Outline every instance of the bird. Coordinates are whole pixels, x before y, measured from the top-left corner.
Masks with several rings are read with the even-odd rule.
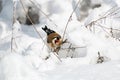
[[[60,34],[59,34],[55,31],[50,29],[45,25],[46,26],[41,28],[46,32],[47,36],[47,43],[53,51],[54,52],[56,52],[58,54],[59,51],[61,46],[63,43],[63,41]]]

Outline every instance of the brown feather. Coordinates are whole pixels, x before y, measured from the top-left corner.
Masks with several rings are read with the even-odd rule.
[[[53,40],[57,37],[62,37],[57,33],[52,33],[50,34],[49,34],[47,38],[47,42],[50,47],[54,49],[55,52],[58,52],[62,43],[62,39],[61,38],[55,43],[53,43]]]

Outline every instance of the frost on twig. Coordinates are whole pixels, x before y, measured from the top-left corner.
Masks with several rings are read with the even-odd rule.
[[[114,21],[120,17],[118,17],[120,13],[120,7],[114,7],[110,9],[106,12],[101,15],[103,16],[101,16],[97,19],[92,21],[86,25],[84,26],[87,28],[91,31],[94,32],[98,30],[99,28],[99,30],[103,30],[107,35],[108,36],[118,39],[114,36],[114,32],[117,31],[118,33],[118,30],[120,34],[120,29],[114,28],[117,26],[113,25],[112,26],[113,21]]]
[[[17,42],[18,44],[17,39],[18,38],[20,37],[20,33],[19,32],[21,31],[21,27],[18,21],[14,21],[16,22],[13,24],[12,32],[11,45],[11,52],[16,52],[16,51],[18,47]]]
[[[12,31],[11,44],[11,52],[16,52],[16,50],[18,46],[17,45],[16,38],[20,37],[18,35],[20,34],[18,34],[21,29],[19,28],[21,28],[19,23],[16,19],[16,10],[17,0],[13,0],[13,18],[12,27]]]

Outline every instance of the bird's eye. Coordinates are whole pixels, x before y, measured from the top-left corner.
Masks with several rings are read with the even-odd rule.
[[[58,40],[61,38],[57,37],[57,41]]]

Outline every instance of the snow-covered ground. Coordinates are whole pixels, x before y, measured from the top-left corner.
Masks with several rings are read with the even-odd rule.
[[[27,25],[21,24],[17,21],[16,20],[14,25],[12,25],[13,11],[13,4],[12,0],[3,0],[2,5],[3,7],[1,12],[0,13],[0,80],[120,80],[120,41],[118,40],[120,37],[120,33],[119,28],[120,30],[120,24],[119,20],[120,16],[120,11],[119,7],[120,5],[120,1],[118,0],[92,0],[92,4],[91,5],[97,4],[101,4],[101,7],[95,8],[93,9],[89,7],[87,12],[86,13],[88,12],[88,16],[82,20],[78,19],[80,15],[79,11],[80,11],[78,7],[75,12],[74,14],[73,12],[72,18],[69,23],[66,30],[65,39],[67,39],[69,43],[67,43],[63,44],[58,56],[54,55],[54,53],[50,51],[43,41],[39,36],[34,29],[32,25]],[[43,14],[39,11],[40,19],[39,18],[40,23],[35,25],[34,25],[40,34],[42,38],[46,41],[46,34],[41,28],[47,25],[49,28],[54,30],[60,34],[63,35],[67,22],[78,1],[76,0],[31,0],[45,13],[46,13],[51,20],[52,18],[52,22]],[[23,23],[24,23],[25,17],[25,13],[19,1],[20,0],[13,0],[16,4],[16,17],[21,17],[22,16]],[[86,25],[101,18],[101,17],[109,14],[111,12],[110,16],[95,23],[97,23],[98,24],[93,24],[91,28],[86,28]],[[98,59],[98,52],[100,52],[100,55],[105,58],[103,63],[96,64]],[[22,0],[26,9],[29,5],[34,5],[28,0]],[[13,51],[11,53],[11,44],[12,44]],[[110,28],[114,29],[116,29],[111,32]],[[13,36],[13,42],[11,43],[11,39]],[[115,38],[111,37],[112,33],[113,34]],[[71,45],[72,49],[68,49]],[[48,57],[50,57],[46,60],[44,60]],[[13,28],[13,33],[12,30],[12,26]],[[76,47],[76,49],[73,48]],[[82,48],[77,48],[80,47]]]
[[[119,76],[120,72],[120,61],[112,61],[101,64],[85,64],[83,60],[79,58],[70,59],[72,58],[70,58],[62,59],[63,62],[61,63],[56,63],[52,60],[44,61],[40,59],[35,56],[34,57],[37,59],[35,59],[37,63],[35,63],[40,65],[36,66],[34,64],[30,64],[33,60],[28,61],[27,58],[17,54],[12,54],[7,56],[2,59],[0,66],[1,71],[0,72],[0,79],[3,80],[36,80],[107,80],[105,79],[112,80],[119,80],[120,78]],[[33,59],[33,55],[32,57]]]

